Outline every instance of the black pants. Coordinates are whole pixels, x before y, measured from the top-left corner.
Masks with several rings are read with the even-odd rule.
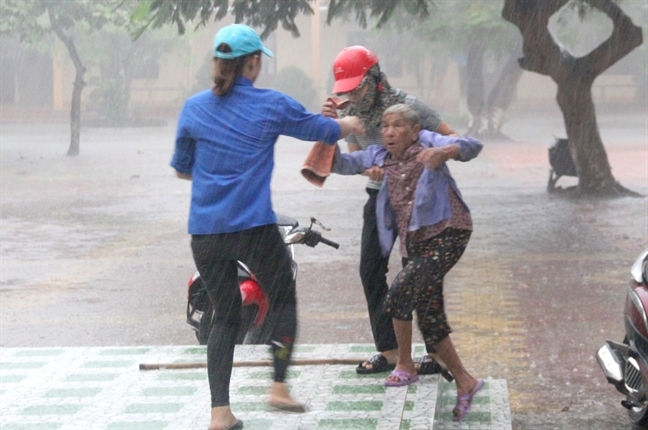
[[[376,349],[381,352],[398,348],[391,317],[385,313],[384,303],[389,288],[386,277],[388,270],[389,257],[382,256],[378,233],[376,214],[376,203],[378,190],[366,188],[369,197],[364,207],[363,219],[364,219],[361,242],[360,275],[367,303],[371,327]]]
[[[191,244],[194,260],[215,310],[214,323],[207,345],[208,371],[212,407],[229,405],[229,389],[236,338],[241,322],[242,301],[238,281],[236,260],[240,260],[246,264],[257,278],[269,301],[269,313],[275,316],[271,339],[274,363],[274,381],[284,382],[288,365],[290,361],[297,328],[296,311],[296,291],[291,269],[291,260],[277,227],[273,224],[233,233],[208,235],[193,235]]]

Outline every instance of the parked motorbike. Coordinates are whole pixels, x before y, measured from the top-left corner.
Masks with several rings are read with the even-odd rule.
[[[273,323],[273,316],[269,313],[269,304],[267,298],[254,275],[244,262],[238,261],[238,276],[243,305],[242,314],[242,324],[236,340],[236,344],[265,344],[269,339]],[[187,322],[193,329],[200,344],[205,345],[211,332],[214,310],[198,271],[190,279],[188,283]],[[279,214],[277,224],[290,254],[292,262],[292,277],[296,281],[298,266],[295,260],[294,245],[303,244],[312,247],[322,243],[337,249],[339,244],[324,238],[320,232],[313,229],[314,224],[326,231],[331,231],[316,219],[311,217],[309,227],[300,227],[297,220]]]
[[[632,266],[630,283],[626,296],[624,312],[625,331],[626,335],[623,342],[619,343],[608,340],[598,351],[596,355],[599,364],[609,383],[626,397],[621,403],[628,411],[629,417],[636,426],[648,429],[648,260],[648,247],[639,257]]]

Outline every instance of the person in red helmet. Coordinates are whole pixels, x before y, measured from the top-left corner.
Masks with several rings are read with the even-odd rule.
[[[373,144],[383,145],[381,130],[382,117],[385,109],[397,104],[405,104],[411,106],[418,114],[422,129],[436,132],[445,135],[458,135],[451,127],[440,119],[439,114],[426,104],[399,89],[392,88],[385,75],[380,69],[379,60],[375,53],[363,46],[351,46],[342,50],[334,60],[333,69],[335,82],[332,91],[337,96],[346,98],[351,104],[338,113],[340,117],[357,116],[363,121],[366,130],[363,136],[349,134],[346,138],[349,152],[366,149]],[[369,179],[366,188],[368,198],[363,211],[363,223],[361,243],[360,276],[366,298],[373,337],[378,354],[359,364],[356,370],[359,374],[384,372],[394,369],[398,356],[398,347],[391,317],[385,313],[384,303],[389,288],[386,276],[388,269],[389,256],[382,256],[379,240],[376,213],[376,201],[383,177],[383,170],[375,166],[365,172]],[[418,374],[431,374],[442,373],[447,379],[451,379],[443,363],[439,363],[427,354],[417,365]],[[327,99],[322,108],[322,114],[334,118],[339,118],[335,103]],[[404,255],[403,266],[408,261]],[[435,351],[427,351],[433,355]]]

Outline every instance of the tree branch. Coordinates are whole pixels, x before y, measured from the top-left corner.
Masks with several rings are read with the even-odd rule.
[[[48,13],[52,30],[63,43],[66,47],[72,60],[76,70],[79,71],[85,72],[86,70],[82,63],[75,46],[73,42],[69,36],[65,34],[65,33],[59,24],[56,18],[48,8]]]
[[[591,5],[607,15],[613,21],[613,32],[609,38],[586,56],[588,68],[594,76],[598,76],[611,66],[643,43],[643,33],[641,27],[635,25],[632,21],[618,5],[615,1],[609,0],[598,0],[590,2]]]
[[[387,23],[398,6],[405,8],[409,14],[423,18],[429,16],[429,7],[434,5],[433,0],[330,0],[326,21],[329,26],[335,18],[348,16],[355,11],[355,20],[362,28],[366,28],[368,23],[368,17],[377,18],[376,28],[380,28]]]
[[[518,60],[521,68],[555,78],[552,74],[564,59],[563,52],[557,44],[548,29],[549,18],[570,0],[544,0],[540,2],[535,2],[520,0],[506,0],[502,12],[502,17],[516,26],[520,31],[523,38],[523,57]]]

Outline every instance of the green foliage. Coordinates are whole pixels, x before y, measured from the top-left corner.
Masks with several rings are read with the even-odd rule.
[[[168,23],[173,23],[177,26],[179,34],[184,34],[186,23],[197,22],[196,28],[203,26],[210,20],[213,14],[215,20],[220,20],[224,18],[230,9],[237,23],[243,22],[253,27],[263,29],[261,37],[265,38],[273,32],[281,22],[282,28],[291,32],[295,38],[300,36],[295,20],[299,14],[310,15],[314,14],[307,0],[231,0],[169,0],[141,0],[132,18],[140,22],[146,17],[148,9],[149,20],[140,28],[139,35],[150,25],[156,28]]]
[[[53,24],[64,31],[68,31],[81,23],[85,24],[91,29],[99,29],[110,22],[120,25],[125,25],[129,22],[132,11],[127,7],[130,3],[123,0],[76,0],[72,1],[50,0],[2,0],[2,7],[0,11],[0,35],[9,36],[15,35],[19,36],[21,41],[33,44],[39,42],[44,35],[53,31]]]
[[[511,44],[520,37],[517,30],[501,18],[501,12],[503,5],[503,0],[435,0],[435,8],[430,17],[416,26],[414,31],[425,40],[440,41],[452,51],[457,52],[465,52],[467,46],[478,41],[484,44],[485,49],[490,51],[496,55],[509,52]]]
[[[123,0],[76,0],[72,1],[50,0],[2,0],[2,9],[0,15],[0,34],[4,36],[19,36],[20,41],[40,46],[46,35],[54,33],[65,43],[67,48],[74,47],[91,37],[93,31],[97,31],[109,24],[115,27],[128,28],[131,24],[131,17],[135,3]],[[86,55],[100,55],[97,49],[86,51],[83,57],[85,62]],[[70,52],[71,56],[76,55]]]
[[[131,119],[127,109],[128,103],[127,95],[123,89],[123,83],[118,79],[103,79],[95,78],[91,80],[91,84],[95,87],[88,97],[88,108],[97,114],[99,124],[106,126],[113,126],[122,125]]]
[[[138,120],[134,112],[130,110],[131,86],[133,79],[154,79],[168,52],[182,52],[182,49],[173,49],[184,44],[170,27],[147,32],[134,42],[126,28],[108,24],[103,29],[79,41],[78,48],[81,56],[86,59],[86,66],[96,68],[100,73],[89,80],[92,91],[89,96],[87,108],[96,115],[96,121],[103,125],[115,126],[138,125]]]
[[[47,10],[41,2],[36,0],[2,0],[0,8],[0,35],[5,36],[10,36],[15,35],[19,36],[21,41],[33,43],[39,40],[47,30],[48,26],[47,19]]]
[[[186,24],[196,22],[196,27],[204,26],[214,15],[214,20],[222,20],[230,9],[236,23],[245,23],[253,27],[262,29],[261,37],[264,39],[281,25],[283,29],[291,32],[294,37],[299,37],[299,30],[294,19],[301,14],[312,15],[313,11],[309,4],[311,0],[231,0],[171,0],[139,0],[139,4],[132,16],[133,20],[141,24],[139,35],[149,26],[158,27],[166,23],[175,23],[180,34],[184,34]],[[427,17],[433,0],[331,0],[328,7],[327,22],[354,14],[359,25],[366,27],[368,20],[376,19],[378,28],[388,22],[399,5],[412,16]]]
[[[279,71],[276,77],[274,87],[277,90],[289,95],[298,101],[308,109],[312,111],[317,110],[318,98],[315,90],[313,81],[303,70],[296,66],[288,66]]]
[[[429,7],[434,3],[430,0],[330,0],[327,18],[327,23],[331,23],[333,19],[340,17],[344,17],[355,13],[356,20],[362,28],[366,28],[369,20],[376,20],[376,27],[380,28],[390,20],[399,6],[411,16],[417,16],[421,18],[426,18],[429,14]]]

